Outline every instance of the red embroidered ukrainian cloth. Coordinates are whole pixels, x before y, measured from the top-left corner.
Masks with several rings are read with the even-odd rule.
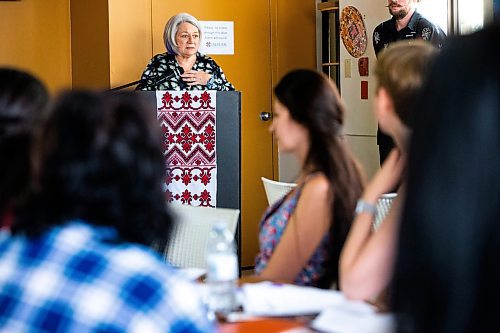
[[[166,170],[165,189],[168,195],[168,201],[196,206],[216,207],[217,177],[216,154],[216,91],[156,91],[157,103],[157,117],[160,123],[163,135],[164,153],[166,160]]]

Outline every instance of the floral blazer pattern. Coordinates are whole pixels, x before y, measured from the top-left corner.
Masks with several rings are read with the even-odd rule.
[[[181,79],[181,67],[176,60],[174,54],[162,53],[154,56],[148,64],[141,77],[142,82],[136,88],[136,90],[144,90],[148,91],[161,90],[213,90],[224,91],[235,90],[234,86],[227,80],[224,73],[214,60],[208,56],[197,53],[196,57],[196,61],[192,68],[193,70],[206,72],[213,75],[206,85],[199,85],[189,86]],[[164,82],[157,84],[160,79],[166,75],[170,75],[171,73],[175,74],[173,78]]]
[[[282,236],[295,209],[303,187],[299,187],[267,209],[260,224],[259,240],[260,246],[260,250],[255,261],[255,273],[260,274],[267,266],[272,255]],[[329,234],[327,233],[316,250],[307,263],[295,278],[294,284],[306,286],[319,286],[319,282],[325,271],[324,266],[328,259]]]

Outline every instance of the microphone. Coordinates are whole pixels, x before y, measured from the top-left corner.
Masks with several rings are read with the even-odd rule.
[[[174,69],[171,73],[158,78],[150,84],[146,85],[149,86],[156,86],[169,80],[175,77],[176,75],[176,70]],[[147,84],[148,79],[143,79],[135,81],[110,89],[108,90],[110,91],[115,91],[119,90],[138,84]],[[177,68],[179,75],[183,75],[184,71],[182,67]]]

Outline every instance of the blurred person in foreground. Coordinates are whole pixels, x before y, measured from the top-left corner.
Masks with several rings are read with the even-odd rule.
[[[232,84],[227,80],[225,75],[220,66],[210,57],[199,52],[200,43],[202,42],[202,31],[201,26],[197,19],[191,15],[186,13],[180,13],[170,18],[165,25],[163,38],[167,52],[155,55],[148,64],[141,77],[142,82],[136,87],[136,90],[215,90],[222,91],[235,90]],[[166,79],[168,75],[172,78]]]
[[[213,324],[207,321],[206,313],[193,286],[183,280],[146,245],[164,243],[168,237],[172,222],[166,209],[164,195],[161,188],[164,162],[160,146],[159,127],[154,116],[132,95],[110,95],[81,92],[63,94],[57,102],[44,128],[35,157],[38,161],[36,170],[37,189],[30,199],[26,210],[17,216],[10,237],[0,236],[0,331],[13,332],[212,332]]]
[[[392,307],[396,315],[399,332],[453,333],[476,332],[500,332],[498,316],[500,309],[500,264],[498,257],[500,250],[500,93],[500,44],[491,42],[500,40],[500,26],[496,25],[471,35],[458,38],[445,48],[438,58],[418,103],[408,165],[407,196],[402,219],[392,293]],[[469,62],[474,58],[474,66]]]
[[[29,73],[12,68],[0,68],[0,204],[0,228],[10,229],[17,210],[21,208],[31,187],[32,172],[31,161],[31,149],[34,135],[46,114],[46,108],[49,98],[47,90],[41,81]]]

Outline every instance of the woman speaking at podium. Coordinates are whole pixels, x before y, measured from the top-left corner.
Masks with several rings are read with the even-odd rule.
[[[170,18],[166,24],[164,30],[164,42],[168,52],[155,55],[148,64],[141,77],[141,82],[135,90],[217,90],[222,91],[235,90],[234,86],[227,80],[222,70],[213,59],[198,52],[202,35],[202,31],[199,23],[197,19],[191,15],[186,13],[180,13]]]

